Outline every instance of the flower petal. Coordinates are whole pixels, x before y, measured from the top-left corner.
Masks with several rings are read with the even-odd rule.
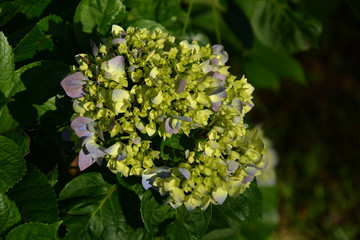
[[[88,141],[85,145],[86,148],[89,152],[94,158],[99,158],[104,156],[105,154],[106,156],[105,148],[99,145],[92,141]]]
[[[90,45],[92,50],[92,54],[96,57],[98,54],[98,48],[94,41],[90,39]]]
[[[76,118],[71,122],[71,127],[75,132],[76,135],[81,138],[86,137],[93,137],[95,133],[96,132],[90,132],[87,127],[89,123],[93,123],[94,121],[93,119],[81,116],[80,116]]]
[[[221,205],[226,200],[228,192],[224,190],[221,188],[216,188],[216,189],[212,191],[212,198]]]
[[[183,92],[187,85],[187,82],[183,79],[179,79],[178,84],[177,91],[175,92],[179,93]]]
[[[92,158],[90,154],[85,154],[85,153],[82,148],[79,154],[78,163],[78,164],[80,171],[82,171],[90,166],[95,162],[93,158]]]
[[[190,175],[191,175],[189,170],[185,168],[178,168],[179,172],[188,180],[190,179]]]
[[[72,98],[78,98],[84,96],[83,86],[85,83],[84,81],[88,80],[88,79],[84,74],[80,72],[76,72],[76,73],[70,75],[66,77],[61,81],[61,85],[65,91],[68,96]]]

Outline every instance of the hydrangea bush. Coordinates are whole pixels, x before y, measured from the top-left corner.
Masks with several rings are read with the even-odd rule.
[[[166,202],[176,209],[183,204],[190,211],[197,207],[204,210],[211,204],[222,204],[228,196],[235,197],[243,193],[253,180],[267,164],[267,159],[263,152],[264,146],[255,129],[250,129],[244,121],[244,115],[253,108],[252,93],[254,89],[244,76],[240,79],[229,73],[228,56],[222,45],[200,46],[195,40],[190,43],[186,40],[177,43],[174,37],[158,28],[152,31],[145,28],[129,27],[125,30],[119,26],[113,24],[110,37],[102,40],[100,46],[91,41],[92,54],[79,54],[75,56],[78,66],[72,66],[72,73],[63,79],[61,84],[67,95],[73,99],[73,108],[75,112],[72,117],[71,127],[79,138],[79,166],[82,171],[97,161],[100,166],[103,162],[114,173],[121,173],[122,177],[135,176],[141,177],[144,189],[153,188],[167,198]]]

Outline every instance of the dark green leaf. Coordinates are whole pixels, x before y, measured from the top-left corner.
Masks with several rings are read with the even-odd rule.
[[[20,12],[24,14],[30,19],[30,18],[39,17],[44,10],[51,1],[52,0],[40,0],[42,1],[36,0],[16,0],[15,3],[17,6]]]
[[[212,215],[212,206],[209,206],[207,210],[203,212],[200,208],[196,208],[192,211],[188,211],[183,204],[182,206],[176,209],[176,219],[171,227],[170,235],[171,239],[187,240],[191,240],[202,239],[205,234]]]
[[[0,192],[5,192],[17,182],[21,179],[26,169],[26,165],[21,150],[17,144],[10,139],[4,136],[0,136]]]
[[[252,182],[250,186],[244,193],[239,195],[237,198],[229,197],[226,200],[222,205],[218,205],[213,207],[213,212],[215,217],[213,219],[218,222],[226,222],[231,226],[233,221],[238,224],[243,224],[250,221],[260,218],[262,213],[262,196],[255,182]]]
[[[8,229],[20,221],[21,217],[15,203],[8,198],[4,193],[0,193],[0,235],[1,235]]]
[[[162,204],[158,203],[158,202],[153,195],[151,190],[147,190],[142,197],[141,202],[141,216],[147,230],[154,236],[155,236],[159,229],[159,225],[165,221],[167,219],[174,217],[175,213],[175,210],[168,204]]]
[[[38,121],[40,121],[40,119],[46,112],[51,111],[55,111],[56,109],[56,96],[49,98],[45,103],[44,103],[40,105],[35,104],[33,105],[37,111],[38,115]]]
[[[280,51],[276,51],[263,45],[258,42],[256,42],[248,55],[250,59],[257,63],[262,65],[276,74],[276,75],[290,79],[302,84],[306,84],[305,75],[303,69],[299,62],[293,57],[285,53]]]
[[[275,90],[279,88],[280,84],[280,80],[278,74],[277,74],[271,70],[273,69],[267,67],[252,60],[247,60],[249,61],[244,62],[244,72],[250,83],[257,87],[269,89],[273,89]]]
[[[173,134],[170,138],[166,138],[166,140],[165,141],[161,141],[160,147],[161,157],[164,159],[174,163],[184,160],[185,160],[185,150],[190,149],[188,150],[192,150],[195,146],[194,139],[186,136],[187,135]]]
[[[167,32],[167,31],[164,26],[154,21],[150,20],[138,20],[136,21],[131,23],[130,25],[134,27],[142,28],[146,28],[152,31],[156,29],[156,28],[160,28],[163,32]]]
[[[0,13],[0,26],[2,26],[6,24],[8,22],[14,17],[17,12],[18,9],[15,3],[13,2],[1,2],[0,5],[1,12]]]
[[[16,129],[13,129],[15,130],[4,132],[2,135],[7,137],[15,142],[19,147],[23,155],[23,156],[29,153],[30,138],[29,137],[26,133],[20,130]]]
[[[236,0],[242,6],[250,20],[254,33],[261,42],[267,46],[279,50],[283,50],[289,52],[297,52],[309,49],[309,48],[317,46],[317,41],[322,29],[321,23],[314,19],[305,16],[291,9],[288,5],[286,1],[272,0],[273,1],[259,0],[250,1],[244,0]]]
[[[65,239],[128,239],[137,238],[135,232],[128,224],[124,216],[119,200],[120,193],[117,185],[110,184],[104,181],[100,173],[91,172],[80,175],[68,183],[61,192],[59,197],[61,209],[64,215],[64,222],[68,231]]]
[[[106,35],[108,32],[112,24],[118,24],[124,20],[126,16],[126,9],[121,0],[82,0],[77,7],[74,19],[74,24],[80,24],[83,32],[91,34],[94,30],[101,35]]]
[[[14,84],[14,72],[15,68],[14,61],[14,55],[12,51],[12,49],[7,40],[7,39],[3,33],[4,32],[0,32],[0,68],[1,72],[0,77],[0,90],[4,95],[5,97],[9,97],[9,94]]]
[[[58,211],[57,207],[56,196],[51,186],[48,182],[46,176],[33,166],[31,164],[28,168],[28,170],[22,180],[9,190],[8,194],[10,198],[15,202],[18,207],[22,217],[22,222],[32,221],[35,222],[53,223],[58,221]]]
[[[54,187],[54,186],[58,181],[59,174],[58,171],[58,166],[56,165],[54,169],[47,174],[46,176],[50,185],[53,187]]]
[[[140,178],[138,177],[133,176],[127,177],[122,177],[120,173],[119,172],[116,176],[120,184],[127,189],[132,191],[136,193],[138,195],[142,195],[144,191],[144,189],[140,181],[139,182]]]
[[[5,240],[31,240],[29,239],[44,240],[57,239],[57,230],[61,223],[62,222],[57,222],[52,224],[34,223],[26,223],[17,227],[10,232],[6,237]]]
[[[59,24],[62,20],[59,16],[51,15],[39,21],[39,23],[24,37],[14,49],[15,59],[16,62],[32,58],[37,52],[45,50],[52,50],[54,45],[50,35],[46,35],[46,33],[49,29],[51,24]]]

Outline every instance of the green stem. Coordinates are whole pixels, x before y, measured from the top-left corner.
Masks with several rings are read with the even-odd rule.
[[[221,44],[221,38],[219,26],[218,21],[217,15],[216,8],[215,0],[212,0],[212,10],[214,22],[216,34],[217,43],[220,44]]]
[[[187,27],[190,17],[191,12],[192,10],[193,0],[190,0],[190,2],[189,7],[187,12],[187,16],[185,20],[184,27],[182,33],[182,35],[184,35],[186,31]]]

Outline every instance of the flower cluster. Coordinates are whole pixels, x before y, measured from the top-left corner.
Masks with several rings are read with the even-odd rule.
[[[79,66],[73,68],[73,73],[62,80],[61,84],[67,95],[73,98],[74,113],[71,126],[82,142],[79,158],[79,168],[83,170],[96,162],[100,164],[105,160],[109,169],[115,173],[120,173],[125,177],[133,175],[142,177],[142,183],[145,189],[154,188],[162,195],[168,196],[167,202],[175,208],[184,204],[189,211],[197,207],[205,209],[211,204],[222,204],[228,195],[237,196],[247,188],[255,176],[261,174],[261,169],[266,167],[266,159],[263,155],[263,144],[256,130],[250,130],[243,120],[244,116],[253,106],[252,97],[253,88],[243,76],[240,80],[228,72],[229,67],[225,65],[229,57],[222,45],[213,45],[199,46],[197,42],[182,41],[177,45],[174,37],[157,29],[153,31],[131,27],[126,30],[116,25],[112,25],[112,36],[97,47],[92,41],[92,55],[83,54],[75,55]],[[177,146],[173,155],[164,154],[166,146]]]

